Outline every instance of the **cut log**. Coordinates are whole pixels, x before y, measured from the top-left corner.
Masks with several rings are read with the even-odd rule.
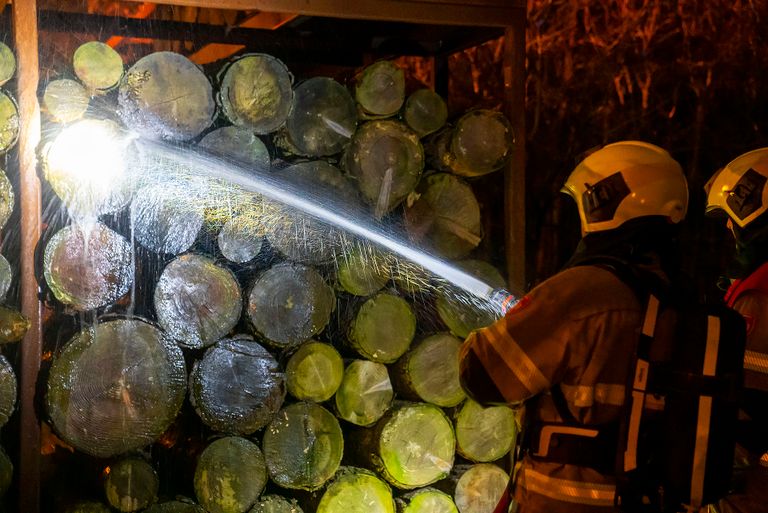
[[[394,398],[394,394],[386,365],[366,360],[352,360],[345,369],[341,384],[335,395],[335,406],[339,417],[353,424],[361,426],[370,426],[380,419],[390,407]]]
[[[43,102],[49,114],[57,121],[63,123],[69,123],[82,118],[87,110],[89,105],[90,99],[86,90],[78,81],[67,79],[58,79],[48,83],[45,90],[43,98]]]
[[[278,495],[265,495],[259,498],[259,499],[249,513],[303,513],[303,511],[295,500],[286,498]]]
[[[440,333],[426,338],[415,345],[397,361],[393,374],[393,379],[399,394],[407,398],[431,403],[443,407],[452,407],[457,405],[466,397],[459,381],[458,357],[461,340],[447,333]]]
[[[6,153],[16,144],[19,134],[19,116],[18,107],[15,101],[9,93],[0,90],[0,154]]]
[[[390,120],[366,122],[357,130],[344,158],[345,169],[356,179],[365,199],[374,207],[376,217],[380,218],[400,204],[417,185],[424,167],[424,153],[417,134],[402,123]]]
[[[344,467],[338,473],[325,491],[318,506],[316,513],[395,513],[395,507],[391,489],[388,485],[373,473],[364,469],[352,467]]]
[[[468,112],[459,119],[453,129],[440,132],[430,144],[435,166],[442,170],[468,177],[480,176],[501,169],[511,155],[515,140],[510,123],[501,113],[491,110],[479,109]]]
[[[13,480],[14,467],[10,459],[7,455],[4,449],[0,446],[0,497],[3,497],[9,488],[11,483]]]
[[[345,233],[337,228],[321,222],[307,214],[290,208],[276,207],[265,219],[268,239],[272,245],[291,260],[303,263],[319,265],[330,261],[345,248]],[[285,182],[282,186],[300,196],[307,196],[319,203],[338,212],[352,212],[359,207],[358,195],[354,186],[336,167],[323,161],[311,161],[293,165],[281,172],[280,176]]]
[[[291,144],[298,150],[299,154],[307,156],[326,156],[339,153],[350,140],[357,124],[357,114],[355,102],[345,87],[331,78],[321,77],[314,77],[303,82],[295,88],[294,107],[286,122],[286,127]]]
[[[0,305],[0,344],[12,343],[22,340],[31,325],[29,320],[17,310],[4,306]]]
[[[276,360],[269,352],[256,342],[245,339],[222,339],[207,351],[203,358],[195,364],[189,379],[190,400],[197,413],[206,425],[219,432],[238,434],[249,434],[267,425],[279,410],[285,397],[285,377]]]
[[[107,500],[111,506],[119,511],[128,513],[144,509],[156,500],[159,487],[159,479],[153,467],[147,462],[142,459],[131,457],[120,460],[107,468],[104,483],[104,489]]]
[[[443,492],[433,488],[425,488],[407,494],[397,499],[398,509],[398,513],[460,513],[451,496]]]
[[[13,278],[13,273],[10,264],[4,256],[0,255],[0,302],[4,302],[11,285]]]
[[[236,126],[226,126],[212,131],[205,135],[197,146],[218,157],[234,161],[247,168],[252,168],[258,172],[266,172],[270,170],[271,160],[269,150],[262,140],[249,129]]]
[[[4,227],[13,212],[15,201],[13,188],[4,170],[0,169],[0,230]],[[0,139],[2,139],[2,131],[0,128]],[[0,110],[1,108],[2,100],[0,97]],[[0,119],[0,127],[2,122]],[[2,149],[0,149],[0,153],[2,153]]]
[[[189,249],[195,240],[203,222],[203,208],[189,197],[189,191],[179,184],[160,183],[146,186],[138,190],[131,204],[130,213],[134,237],[145,248],[158,253],[176,255]]]
[[[447,120],[448,114],[446,103],[440,95],[428,88],[424,88],[416,91],[409,96],[405,104],[404,111],[404,118],[409,127],[421,137],[435,132],[444,126]]]
[[[448,476],[452,468],[455,455],[455,437],[451,421],[439,407],[425,403],[400,403],[380,419],[373,429],[357,431],[354,436],[356,450],[362,457],[369,467],[373,468],[393,486],[403,489],[412,489],[424,487]]]
[[[343,290],[357,296],[369,296],[379,291],[386,285],[390,278],[390,260],[375,249],[361,247],[345,253],[337,257],[337,277],[339,284]]]
[[[244,263],[249,261],[256,257],[261,250],[264,237],[264,231],[263,224],[250,215],[235,215],[224,224],[217,237],[218,246],[222,254],[226,259],[236,263]]]
[[[189,502],[174,500],[155,504],[146,509],[143,513],[205,513],[205,510],[199,505]]]
[[[17,380],[13,369],[4,355],[0,355],[0,428],[7,423],[15,408],[17,397]]]
[[[481,463],[469,467],[458,480],[454,495],[455,503],[461,513],[487,513],[493,511],[507,486],[509,478],[508,474],[498,466],[487,463]]]
[[[113,513],[109,506],[99,502],[87,501],[83,501],[77,503],[70,506],[65,509],[65,513]]]
[[[380,60],[366,67],[356,78],[355,97],[363,117],[388,117],[398,113],[405,99],[405,75],[403,69],[397,66],[393,61]]]
[[[457,451],[465,458],[474,462],[490,462],[500,459],[514,447],[518,429],[514,410],[504,405],[485,408],[471,399],[467,399],[458,412],[455,419],[455,425],[457,444]]]
[[[159,323],[168,334],[182,346],[193,348],[208,347],[230,332],[238,322],[242,308],[241,288],[232,272],[215,264],[210,258],[193,254],[185,254],[171,261],[162,272],[154,293],[154,304]]]
[[[86,119],[71,125],[43,148],[43,166],[44,176],[71,216],[92,223],[99,215],[116,212],[123,209],[130,201],[133,194],[133,177],[126,172],[126,165],[133,161],[125,155],[128,143],[123,130],[116,122],[109,120]],[[86,159],[72,150],[73,145],[81,149],[84,139],[100,148]]]
[[[218,97],[223,113],[234,125],[246,127],[258,134],[266,134],[275,131],[283,126],[291,110],[293,102],[292,75],[281,61],[269,55],[256,53],[242,56],[226,66],[220,74],[221,84]]]
[[[393,363],[408,350],[415,334],[416,320],[414,313],[408,302],[397,296],[383,292],[367,300],[360,308],[351,324],[348,337],[350,345],[363,357],[378,363]]]
[[[331,288],[317,271],[305,266],[294,264],[278,264],[263,273],[254,284],[249,295],[248,308],[248,317],[255,331],[269,343],[277,347],[284,348],[299,344],[320,333],[328,323],[335,304],[335,296]]]
[[[493,313],[481,308],[475,307],[460,299],[444,293],[439,293],[436,299],[436,308],[440,317],[454,335],[462,339],[466,338],[471,331],[485,327],[493,323],[497,318]],[[456,266],[497,290],[506,289],[506,284],[504,279],[495,267],[486,262],[475,260],[466,260],[456,263]]]
[[[130,243],[122,236],[101,223],[96,223],[90,226],[70,225],[57,232],[46,245],[43,260],[43,274],[53,295],[62,303],[80,311],[95,309],[112,303],[128,292],[133,282],[134,274],[133,252]]]
[[[298,348],[291,356],[286,366],[286,380],[288,392],[297,399],[302,401],[323,402],[331,398],[336,392],[341,383],[344,371],[343,361],[337,350],[331,345],[315,341],[309,341]]]
[[[244,513],[253,506],[267,482],[267,475],[264,456],[259,448],[255,443],[240,437],[225,437],[212,442],[199,456],[194,478],[194,489],[199,502],[208,513]]]
[[[79,46],[73,56],[73,65],[74,71],[80,81],[91,91],[103,93],[112,89],[118,85],[124,73],[124,65],[121,55],[107,44],[97,41],[90,41]]]
[[[326,409],[314,403],[308,402],[299,402],[291,405],[280,411],[264,432],[263,448],[270,479],[283,488],[307,490],[317,490],[337,472],[344,452],[344,439],[338,420]]]
[[[13,51],[4,43],[0,42],[0,86],[4,85],[7,82],[14,76],[16,69],[16,60]]]
[[[419,196],[415,203],[405,210],[405,223],[410,239],[424,248],[451,259],[460,258],[466,255],[476,247],[482,239],[482,231],[480,207],[470,186],[455,176],[443,172],[426,177],[417,190]]]
[[[171,52],[156,52],[143,57],[130,68],[120,82],[118,99],[121,115],[127,126],[146,137],[180,141],[192,139],[204,131],[212,122],[215,111],[215,104],[210,82],[197,65],[182,55]]]
[[[137,319],[100,322],[82,331],[70,340],[61,353],[53,362],[48,379],[46,400],[48,413],[55,429],[66,442],[88,454],[99,457],[108,457],[144,447],[158,438],[169,426],[179,411],[186,392],[186,377],[185,364],[181,350],[160,331],[148,323]]]

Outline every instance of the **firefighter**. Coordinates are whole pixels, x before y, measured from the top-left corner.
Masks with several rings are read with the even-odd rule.
[[[742,314],[746,321],[747,337],[744,365],[744,390],[736,463],[741,479],[737,479],[735,492],[721,501],[719,509],[724,513],[768,513],[768,213],[768,186],[768,148],[762,148],[741,155],[717,172],[707,184],[707,214],[727,214],[727,225],[734,236],[736,247],[735,257],[726,270],[728,286],[725,298],[727,304]]]
[[[601,265],[577,265],[601,257],[617,258],[642,268],[665,283],[677,276],[676,233],[688,207],[688,188],[681,166],[661,147],[638,141],[623,141],[605,146],[585,158],[571,173],[562,190],[576,201],[581,223],[582,239],[565,269],[534,288],[495,324],[470,334],[461,348],[460,363],[462,385],[470,396],[482,403],[524,404],[529,430],[513,491],[518,513],[599,513],[615,511],[616,490],[614,474],[618,431],[596,430],[591,426],[617,424],[625,399],[627,381],[645,309],[630,287]],[[664,407],[648,399],[645,408]]]

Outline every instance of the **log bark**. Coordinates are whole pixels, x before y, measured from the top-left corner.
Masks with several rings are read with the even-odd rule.
[[[256,53],[242,56],[225,67],[220,74],[221,85],[218,96],[223,113],[234,125],[246,127],[258,134],[267,134],[275,131],[284,125],[293,105],[292,76],[285,65],[279,60],[269,55]]]
[[[398,113],[405,99],[405,78],[404,71],[391,61],[381,60],[368,66],[356,77],[355,98],[359,106],[361,117],[365,118],[388,117]]]
[[[43,98],[43,103],[49,115],[58,122],[63,123],[70,123],[82,118],[85,114],[88,108],[90,100],[89,96],[85,88],[78,81],[67,79],[58,79],[48,83],[45,90]]]
[[[360,426],[370,426],[382,417],[392,404],[394,394],[387,369],[385,365],[366,360],[352,360],[345,369],[341,384],[335,395],[335,404],[337,413],[339,417],[353,424]]]
[[[82,331],[70,340],[52,364],[48,378],[46,402],[48,414],[55,429],[67,443],[88,454],[99,457],[108,457],[146,446],[158,438],[171,423],[179,411],[186,391],[186,374],[183,356],[180,349],[157,329],[148,323],[137,319],[119,319],[99,323]]]
[[[378,363],[393,363],[408,350],[415,334],[416,324],[416,318],[412,309],[408,302],[397,296],[383,292],[367,300],[360,308],[351,324],[348,337],[348,341],[352,348],[365,358]]]
[[[159,323],[168,334],[182,346],[193,348],[208,347],[230,332],[239,320],[242,308],[242,301],[240,287],[232,272],[215,264],[210,258],[193,254],[185,254],[171,261],[162,272],[154,292],[154,304]]]
[[[479,205],[471,187],[462,180],[450,174],[438,173],[426,177],[417,189],[419,196],[417,201],[405,209],[405,226],[411,240],[420,246],[450,259],[462,258],[478,246],[482,238],[481,214]]]
[[[126,125],[145,137],[178,141],[190,140],[202,133],[212,122],[215,110],[211,83],[200,69],[186,57],[172,52],[156,52],[143,57],[130,67],[120,83],[118,100],[120,109],[120,114]]]
[[[190,401],[203,422],[216,431],[234,434],[249,434],[267,425],[279,410],[285,397],[285,377],[277,361],[269,352],[256,342],[246,339],[223,339],[207,350],[202,359],[195,363],[189,379]]]
[[[18,389],[16,375],[11,365],[4,355],[0,355],[0,427],[5,425],[15,409],[17,398],[17,393]]]
[[[13,51],[4,43],[0,42],[0,87],[13,78],[16,70],[16,60]]]
[[[314,77],[303,82],[295,88],[294,107],[286,122],[286,128],[290,142],[299,154],[306,156],[327,156],[339,153],[349,142],[356,128],[357,122],[356,103],[345,87],[328,77]]]
[[[344,167],[357,181],[364,198],[373,207],[376,218],[380,218],[391,211],[405,199],[414,189],[418,183],[424,167],[424,153],[417,134],[398,121],[384,120],[367,122],[358,128],[344,157]]]
[[[122,58],[112,47],[99,41],[90,41],[79,46],[73,56],[73,69],[79,80],[93,93],[105,93],[118,85],[124,73],[124,66]]]
[[[462,341],[447,333],[440,333],[428,337],[417,343],[397,361],[392,372],[393,380],[398,394],[408,399],[424,401],[443,407],[452,407],[457,405],[466,397],[459,380],[458,354]]]
[[[391,489],[388,485],[373,473],[364,469],[352,467],[344,467],[338,473],[334,479],[329,485],[323,495],[315,513],[337,513],[341,512],[356,513],[395,513],[395,507]]]
[[[0,91],[0,154],[7,153],[16,143],[19,136],[20,124],[18,107],[14,99],[6,91]]]
[[[267,475],[264,455],[256,444],[246,439],[238,437],[225,437],[214,441],[200,454],[194,475],[194,489],[199,502],[208,513],[244,513],[253,506],[267,482]]]
[[[514,447],[518,429],[515,413],[512,409],[506,406],[494,406],[485,408],[471,399],[467,399],[455,416],[455,427],[458,453],[468,460],[479,463],[496,461],[504,456]]]
[[[411,94],[406,101],[403,116],[409,127],[421,137],[423,137],[437,131],[443,127],[447,121],[448,113],[446,103],[440,95],[428,88],[424,88],[416,91]]]
[[[120,460],[110,466],[104,482],[104,489],[107,500],[111,506],[119,511],[127,513],[142,510],[155,501],[159,487],[159,479],[153,467],[147,462],[142,459],[131,457]]]
[[[341,383],[344,371],[344,363],[337,350],[329,344],[310,340],[306,343],[301,345],[290,357],[286,366],[286,382],[288,391],[292,396],[301,401],[308,401],[320,403],[329,400],[336,392]]]
[[[344,450],[344,438],[338,420],[326,409],[314,403],[308,402],[299,402],[286,407],[277,414],[265,431],[263,439],[263,447],[270,479],[283,488],[313,491],[322,487],[338,470]]]
[[[320,274],[312,268],[296,264],[278,264],[263,273],[255,282],[249,295],[248,308],[248,317],[255,331],[268,343],[280,348],[284,348],[300,344],[321,332],[329,322],[331,314],[335,307],[335,295]]]
[[[43,258],[43,274],[50,290],[58,301],[78,311],[92,310],[112,303],[128,292],[133,282],[134,272],[133,252],[130,243],[122,236],[101,223],[96,223],[91,226],[70,225],[57,232],[46,245]]]

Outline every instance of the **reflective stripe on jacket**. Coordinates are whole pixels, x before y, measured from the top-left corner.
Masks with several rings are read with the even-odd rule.
[[[562,421],[547,390],[554,384],[560,385],[572,415],[584,424],[599,424],[618,419],[624,399],[624,389],[641,326],[642,308],[632,291],[608,270],[593,266],[583,266],[565,270],[539,285],[502,319],[490,326],[470,334],[462,347],[460,359],[462,381],[469,394],[481,402],[493,402],[497,397],[513,405],[540,394],[544,394],[526,414],[547,423]],[[614,498],[613,479],[588,468],[525,458],[514,497],[519,501],[519,513],[541,512],[554,513],[586,513],[611,511]]]

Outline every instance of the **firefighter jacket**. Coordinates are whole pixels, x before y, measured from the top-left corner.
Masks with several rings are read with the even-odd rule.
[[[562,422],[549,389],[559,387],[571,414],[587,427],[619,419],[625,398],[625,386],[639,336],[644,310],[632,290],[608,270],[586,264],[568,269],[543,282],[522,299],[501,319],[489,327],[472,332],[463,344],[460,356],[461,380],[468,394],[482,403],[502,402],[513,405],[526,401],[526,415],[544,422]],[[558,432],[531,442],[531,447],[519,465],[514,497],[518,504],[518,513],[593,513],[614,511],[615,485],[610,472],[602,473],[588,467],[549,461],[541,458],[556,442]]]

